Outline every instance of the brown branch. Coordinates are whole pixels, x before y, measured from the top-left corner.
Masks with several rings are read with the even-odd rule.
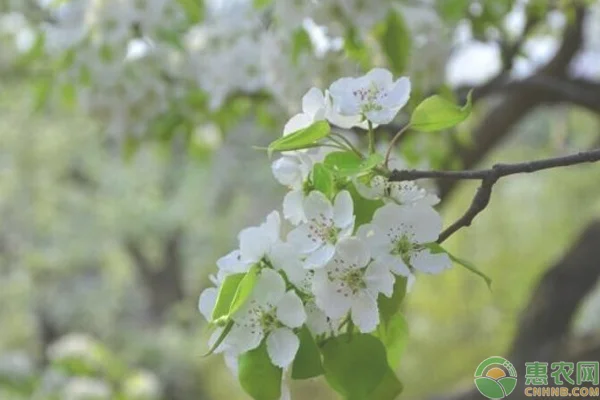
[[[461,228],[471,225],[476,216],[486,208],[490,200],[494,184],[503,177],[516,174],[536,172],[547,169],[570,166],[584,163],[600,161],[600,148],[571,155],[512,164],[496,164],[491,169],[456,171],[432,171],[412,170],[392,171],[389,181],[400,181],[415,180],[425,178],[432,178],[444,180],[480,180],[481,184],[472,200],[471,204],[464,215],[442,232],[437,242],[441,243]]]

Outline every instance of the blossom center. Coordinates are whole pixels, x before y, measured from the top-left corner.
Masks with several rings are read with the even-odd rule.
[[[401,257],[405,263],[408,263],[411,254],[418,249],[418,245],[412,243],[407,235],[402,235],[393,243],[393,247],[391,253],[391,254],[396,255]]]
[[[312,223],[309,226],[309,237],[313,242],[317,240],[317,238],[324,242],[331,244],[336,244],[338,239],[338,234],[340,230],[334,226],[334,222],[331,218],[327,218],[322,215],[320,220],[314,219],[311,220]]]
[[[358,88],[352,92],[355,97],[361,102],[361,108],[363,113],[371,111],[380,111],[384,108],[379,102],[380,98],[386,96],[382,89],[377,86],[376,84],[372,83],[370,87]]]

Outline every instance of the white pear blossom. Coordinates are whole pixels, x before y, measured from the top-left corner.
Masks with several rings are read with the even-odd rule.
[[[263,269],[260,273],[251,296],[243,306],[231,316],[234,324],[231,330],[222,343],[222,348],[229,354],[242,354],[259,346],[262,340],[266,338],[267,350],[273,364],[285,369],[293,360],[299,347],[299,340],[292,329],[301,327],[306,322],[306,315],[302,301],[293,290],[286,292],[285,282],[279,273],[271,269]]]
[[[301,129],[305,128],[318,121],[326,119],[333,124],[341,128],[348,129],[355,126],[364,126],[359,115],[354,115],[348,116],[339,114],[332,106],[332,102],[328,90],[324,93],[319,89],[314,87],[309,89],[302,99],[302,112],[295,115],[288,121],[284,127],[284,136]]]
[[[267,257],[280,240],[280,231],[281,221],[278,211],[272,211],[267,217],[264,223],[257,227],[251,227],[243,229],[238,236],[240,247],[239,252],[240,260],[251,264],[259,262],[263,257]]]
[[[386,124],[391,122],[399,111],[409,100],[411,85],[408,77],[403,77],[393,82],[392,72],[381,68],[374,68],[365,75],[358,78],[342,78],[334,82],[329,88],[333,101],[334,109],[342,115],[351,116],[360,115],[375,124]]]
[[[328,317],[338,320],[350,311],[351,319],[361,332],[370,332],[374,330],[379,322],[377,299],[380,292],[389,297],[393,294],[394,277],[386,266],[380,263],[371,262],[371,253],[366,243],[360,239],[353,237],[340,240],[336,247],[336,253],[332,260],[322,269],[315,271],[313,286],[317,306],[323,310]]]
[[[271,255],[271,260],[274,266],[283,272],[289,281],[297,290],[301,292],[307,317],[306,324],[309,329],[313,334],[318,335],[328,333],[333,333],[335,329],[334,321],[327,317],[322,310],[317,307],[314,296],[312,292],[312,286],[314,275],[314,270],[305,269],[303,266],[302,256],[293,246],[288,243],[282,243]]]
[[[438,237],[442,229],[442,221],[440,215],[431,207],[421,204],[416,204],[409,206],[390,203],[378,209],[375,213],[371,223],[363,225],[358,229],[357,236],[361,237],[369,244],[375,263],[387,266],[393,273],[408,277],[412,280],[412,269],[425,273],[436,274],[451,266],[451,261],[446,253],[433,253],[424,245],[434,242]]]
[[[284,198],[283,205],[283,214],[285,218],[295,225],[297,225],[301,222],[305,221],[305,217],[302,204],[304,197],[303,187],[309,175],[314,163],[310,155],[306,153],[298,152],[293,152],[293,154],[285,155],[277,160],[272,165],[273,174],[278,182],[289,187],[291,189]]]
[[[335,252],[335,245],[339,239],[351,235],[354,227],[353,203],[349,192],[345,191],[340,192],[336,197],[333,206],[324,194],[318,191],[313,191],[304,199],[303,208],[307,221],[290,232],[287,238],[289,243],[296,247],[300,252],[308,255],[303,266],[308,269],[322,268],[332,258]]]
[[[424,204],[430,206],[435,205],[439,203],[439,199],[436,195],[429,193],[424,189],[420,187],[412,181],[390,181],[382,176],[378,175],[373,177],[368,184],[364,184],[357,179],[354,183],[356,188],[360,195],[368,199],[381,199],[403,205],[406,204]]]

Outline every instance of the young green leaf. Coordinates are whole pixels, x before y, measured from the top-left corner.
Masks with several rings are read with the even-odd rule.
[[[443,130],[454,126],[464,121],[470,115],[472,107],[471,93],[469,93],[466,104],[462,107],[457,106],[457,105],[441,96],[437,95],[432,96],[426,99],[417,106],[412,115],[410,123],[413,130],[425,132],[431,132]]]
[[[248,299],[252,292],[256,283],[259,273],[259,269],[257,265],[253,265],[250,269],[245,275],[238,285],[230,307],[228,315],[232,315],[241,308]]]
[[[381,45],[388,59],[392,72],[396,75],[402,74],[407,67],[412,46],[411,34],[402,16],[394,10],[390,10],[385,21],[385,26],[382,34],[380,38]]]
[[[281,392],[282,369],[273,365],[267,351],[266,343],[264,340],[261,345],[255,349],[241,355],[238,360],[238,377],[241,385],[245,392],[255,400],[280,400]]]
[[[377,335],[380,339],[386,348],[387,358],[389,366],[395,370],[399,367],[401,356],[406,346],[408,337],[408,325],[404,317],[401,313],[396,313],[390,318],[388,322],[384,324],[380,324],[377,331]]]
[[[380,340],[371,335],[354,333],[352,336],[344,334],[329,340],[322,346],[323,364],[326,379],[332,387],[346,399],[351,400],[362,400],[371,399],[370,395],[377,389],[389,368],[387,362],[385,349]]]
[[[397,276],[394,285],[392,298],[389,298],[382,294],[379,295],[378,300],[378,306],[381,322],[385,325],[391,320],[393,316],[399,313],[401,305],[406,293],[407,278],[401,276]]]
[[[383,205],[383,201],[379,200],[372,200],[366,199],[359,194],[355,188],[354,184],[349,184],[346,188],[350,194],[353,200],[355,217],[355,229],[362,225],[371,221],[375,211]]]
[[[292,379],[299,380],[307,379],[321,375],[324,371],[322,365],[320,353],[316,343],[310,331],[305,325],[301,329],[298,334],[300,341],[300,345],[295,359],[292,365]]]
[[[213,321],[228,315],[235,295],[240,283],[246,275],[245,273],[228,275],[224,280],[219,290],[215,306],[213,310],[212,317]]]
[[[319,191],[323,193],[327,197],[331,199],[334,195],[335,189],[335,185],[334,178],[330,170],[323,165],[325,164],[319,163],[314,165],[312,173],[312,180],[314,188]]]
[[[466,260],[457,257],[452,254],[440,245],[436,243],[432,243],[426,246],[434,253],[447,253],[450,259],[454,262],[462,266],[471,272],[483,279],[490,290],[492,289],[492,279],[476,267],[470,262]]]
[[[315,146],[318,141],[329,135],[330,131],[330,127],[327,121],[317,121],[311,125],[276,140],[269,145],[268,150],[270,154],[275,151],[285,151],[296,150]]]
[[[188,20],[193,23],[197,23],[202,21],[204,14],[204,0],[177,0],[181,8],[183,9]]]
[[[394,400],[400,395],[403,390],[403,385],[396,376],[392,369],[388,367],[388,369],[385,374],[382,380],[378,386],[373,393],[369,396],[369,400]]]
[[[208,356],[212,354],[224,340],[231,330],[234,324],[234,320],[228,320],[227,324],[215,342],[212,346],[204,356]]]
[[[348,177],[360,174],[369,171],[384,160],[382,154],[375,153],[364,159],[360,158],[357,154],[351,151],[339,151],[330,153],[325,157],[324,164],[336,172],[337,175],[343,177]]]

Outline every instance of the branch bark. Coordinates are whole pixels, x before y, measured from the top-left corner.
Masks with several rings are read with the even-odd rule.
[[[471,204],[464,215],[440,234],[438,243],[441,243],[460,229],[471,225],[476,216],[486,208],[489,203],[494,185],[500,178],[516,174],[537,172],[542,170],[600,161],[600,149],[596,149],[566,156],[550,158],[514,164],[496,164],[491,169],[455,171],[432,171],[412,170],[392,171],[389,181],[403,181],[430,178],[453,181],[462,180],[481,180],[481,184],[472,200]]]

